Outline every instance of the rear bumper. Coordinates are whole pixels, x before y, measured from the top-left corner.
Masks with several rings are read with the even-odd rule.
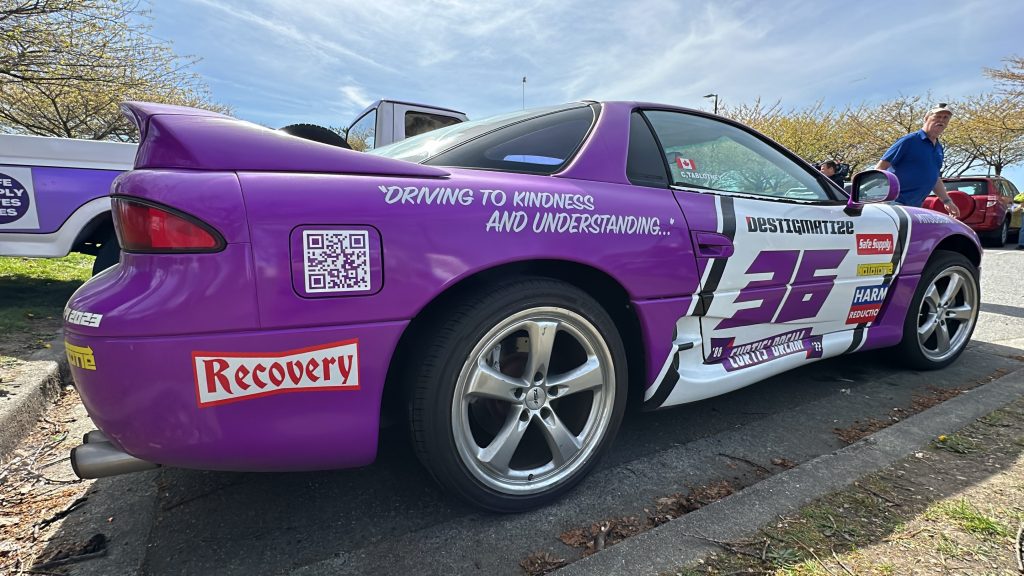
[[[243,471],[306,470],[355,467],[371,463],[376,455],[382,390],[391,356],[406,321],[301,330],[244,332],[151,338],[104,338],[66,331],[72,374],[89,415],[114,446],[139,459],[158,464],[188,468]]]

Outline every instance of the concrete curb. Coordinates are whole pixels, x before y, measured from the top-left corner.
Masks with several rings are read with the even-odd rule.
[[[617,575],[657,574],[692,565],[698,560],[720,549],[713,542],[737,541],[752,536],[762,527],[820,497],[843,489],[858,479],[882,469],[918,450],[939,435],[956,431],[977,419],[1024,396],[1024,370],[1018,370],[993,382],[972,390],[878,432],[856,443],[759,482],[737,493],[556,571],[557,576],[588,575],[592,574]]]
[[[35,424],[37,419],[58,396],[62,385],[69,377],[69,370],[62,335],[58,335],[51,343],[50,347],[34,352],[25,364],[18,366],[18,374],[14,381],[3,385],[9,394],[0,399],[0,461],[8,460],[19,443]]]

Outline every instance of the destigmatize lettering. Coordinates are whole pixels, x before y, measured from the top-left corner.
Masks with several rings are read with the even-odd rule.
[[[797,219],[783,218],[746,216],[747,232],[758,233],[776,233],[801,235],[805,234],[828,235],[854,235],[854,226],[851,220],[839,220]]]

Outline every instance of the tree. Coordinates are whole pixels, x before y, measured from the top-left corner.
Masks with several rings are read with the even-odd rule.
[[[966,100],[957,105],[957,122],[951,126],[952,133],[950,140],[976,160],[970,165],[964,166],[952,175],[960,176],[977,163],[981,163],[983,167],[991,167],[998,176],[1006,166],[1024,163],[1024,131],[1014,129],[1007,125],[1009,119],[1020,113],[1019,101],[1015,98],[999,96],[991,94],[983,94]],[[950,170],[943,170],[949,175]]]
[[[10,131],[38,135],[93,139],[129,140],[135,137],[135,128],[118,110],[121,101],[140,100],[200,107],[225,112],[227,108],[212,103],[205,85],[191,69],[197,58],[176,56],[168,43],[156,40],[150,35],[149,12],[137,2],[125,0],[0,0],[0,124]]]

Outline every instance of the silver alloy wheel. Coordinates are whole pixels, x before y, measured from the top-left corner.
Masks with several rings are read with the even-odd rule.
[[[977,317],[978,309],[978,291],[970,272],[963,267],[954,265],[944,270],[933,279],[924,294],[920,305],[917,328],[918,344],[925,357],[934,362],[941,362],[956,354],[966,343]]]
[[[519,312],[503,320],[486,333],[472,350],[460,372],[452,402],[452,432],[460,459],[475,478],[487,486],[504,494],[523,495],[535,494],[552,488],[571,476],[591,459],[607,432],[615,403],[615,368],[611,352],[597,328],[581,315],[561,307],[538,307]]]
[[[1008,233],[1009,227],[1009,220],[1008,218],[1004,220],[1004,223],[1001,228],[1000,242],[999,245],[1001,247],[1005,245],[1007,241],[1009,232]]]

